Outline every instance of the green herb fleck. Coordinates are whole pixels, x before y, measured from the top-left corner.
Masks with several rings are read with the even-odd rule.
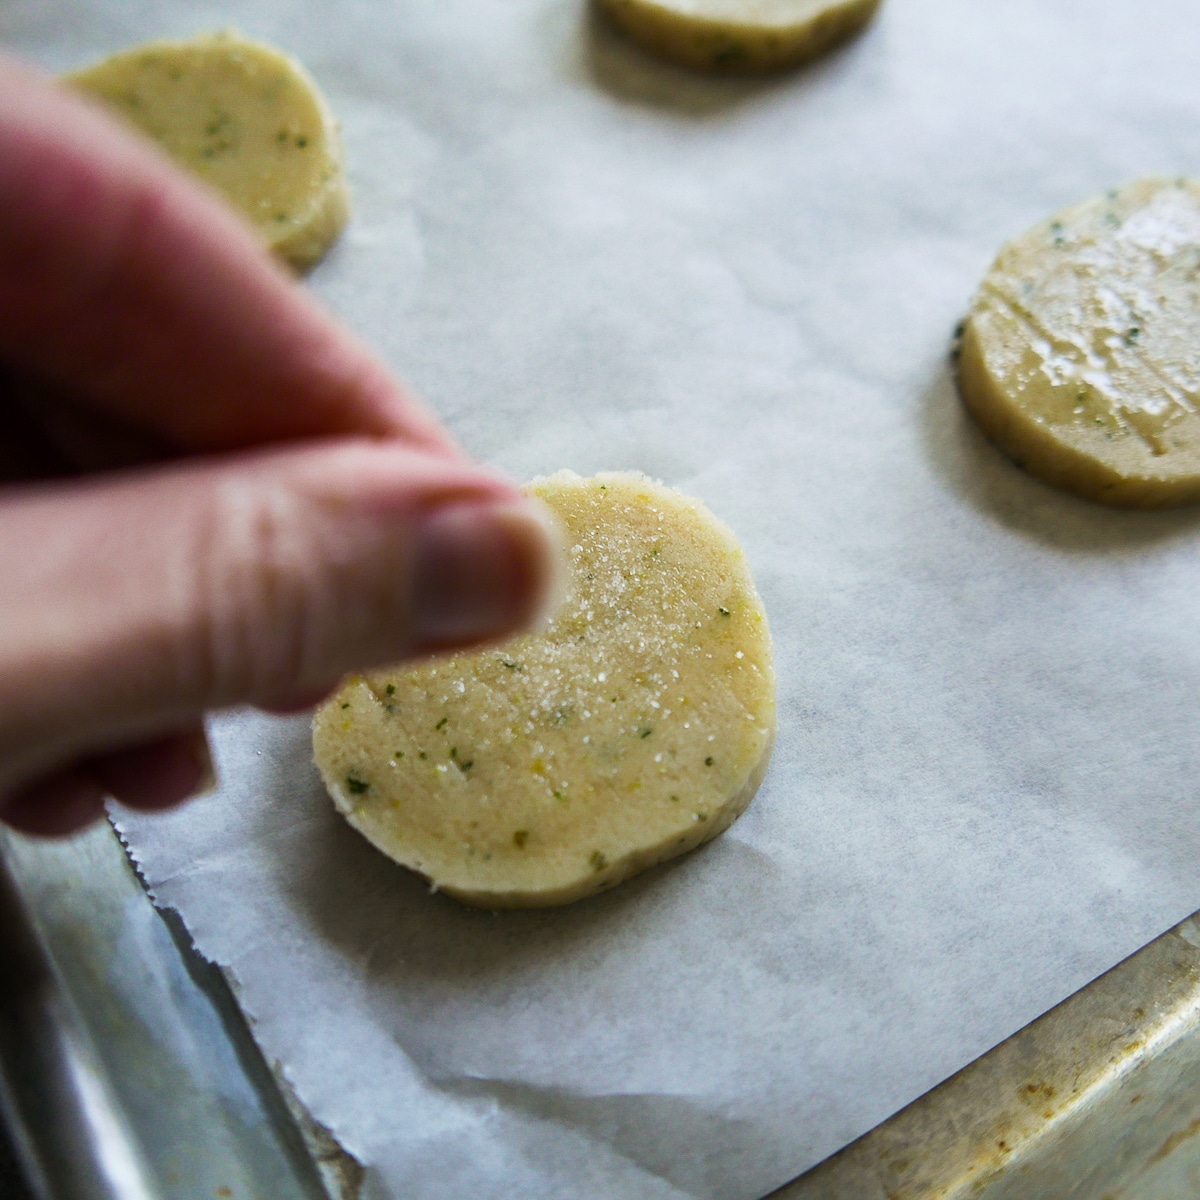
[[[714,763],[714,760],[712,756],[707,756],[704,761],[704,765],[707,767],[711,767]]]
[[[349,702],[343,702],[340,707],[344,710],[350,708],[351,706]]]
[[[731,611],[723,607],[719,607],[718,611],[722,616],[727,618],[731,616]]]
[[[557,790],[553,790],[552,794],[556,800],[566,803],[566,799],[561,792]]]
[[[652,727],[644,727],[639,732],[639,737],[642,739],[648,738],[652,732]]]
[[[1141,330],[1137,326],[1129,329],[1125,337],[1126,343],[1131,345],[1135,343],[1140,336]]]
[[[456,760],[456,764],[463,773],[465,774],[470,771],[473,766],[473,760],[467,759],[469,760]]]
[[[589,858],[589,862],[595,872],[601,871],[609,864],[606,857],[600,850],[594,850]]]
[[[516,830],[513,835],[513,843],[519,849],[523,849],[528,841],[529,835],[529,831],[525,830]]]
[[[503,666],[507,669],[514,670],[521,670],[522,668],[518,662],[501,659],[501,661]]]
[[[296,145],[300,148],[306,148],[308,144],[308,140],[305,136],[300,136],[296,138]]]
[[[418,757],[422,760],[427,760],[427,753],[423,751],[418,752]]]
[[[346,776],[347,787],[351,794],[360,795],[367,792],[370,786],[369,782],[363,780],[352,774]]]
[[[394,684],[390,683],[386,685],[385,691],[388,696],[395,695],[396,689]]]
[[[395,752],[393,757],[398,760],[404,758],[404,753],[401,749]]]
[[[435,724],[435,730],[441,730],[447,725],[448,721],[448,716],[444,716]]]
[[[277,142],[283,144],[288,140],[288,132],[285,130],[281,130],[277,135]]]

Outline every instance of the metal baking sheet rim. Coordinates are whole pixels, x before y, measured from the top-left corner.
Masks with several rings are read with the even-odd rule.
[[[773,1194],[771,1200],[1148,1200],[1173,1200],[1200,1195],[1200,912],[1166,933],[847,1147]],[[104,829],[74,843],[23,846],[23,892],[55,960],[78,953],[80,925],[95,927],[94,942],[105,944],[105,910],[129,902],[154,911],[117,838]],[[366,1172],[298,1102],[277,1063],[270,1070],[332,1200],[358,1200]],[[227,1009],[236,1005],[237,981],[206,963],[186,938],[158,938],[159,954],[178,953],[190,975],[228,993]],[[106,997],[93,996],[84,1015],[123,1002],[117,965],[93,960],[73,967],[75,974],[107,968]],[[63,880],[71,883],[76,903],[66,904],[61,894]],[[252,1037],[252,1027],[237,1009],[243,1027]],[[37,904],[39,890],[49,902]],[[170,912],[166,924],[180,923]]]
[[[1200,1086],[1200,1018],[1200,916],[1197,912],[850,1145],[764,1199],[773,1200],[1071,1200],[1172,1200],[1200,1193]],[[305,1109],[282,1076],[276,1077],[334,1200],[358,1200],[364,1170]],[[236,996],[236,981],[225,976]]]

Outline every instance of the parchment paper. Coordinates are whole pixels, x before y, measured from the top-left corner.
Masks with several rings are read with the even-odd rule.
[[[836,1150],[1200,905],[1200,513],[1119,514],[1054,493],[1002,460],[960,414],[946,358],[952,329],[1000,242],[1062,206],[1144,172],[1200,173],[1200,24],[1190,0],[887,0],[880,19],[858,42],[807,70],[767,82],[706,81],[644,59],[571,0],[420,0],[190,4],[177,0],[5,0],[0,37],[44,64],[62,68],[134,40],[228,24],[278,42],[305,59],[343,120],[357,206],[353,225],[311,284],[433,403],[471,450],[522,477],[556,469],[639,468],[704,498],[742,537],[774,625],[780,685],[780,734],[769,778],[749,813],[714,846],[570,910],[496,916],[463,910],[391,866],[335,818],[309,763],[307,723],[238,713],[215,722],[222,792],[169,817],[119,820],[159,902],[180,909],[203,952],[232,971],[260,1042],[317,1117],[368,1167],[369,1195],[410,1198],[757,1197]]]

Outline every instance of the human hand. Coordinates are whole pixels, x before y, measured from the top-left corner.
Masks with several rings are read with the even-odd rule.
[[[314,701],[347,670],[513,633],[537,618],[549,593],[554,559],[550,531],[512,485],[470,463],[435,421],[354,337],[324,313],[263,251],[238,218],[154,151],[31,69],[0,58],[0,818],[23,831],[60,835],[99,816],[106,794],[146,810],[176,803],[201,788],[210,769],[201,718],[206,710],[244,703],[283,709]]]

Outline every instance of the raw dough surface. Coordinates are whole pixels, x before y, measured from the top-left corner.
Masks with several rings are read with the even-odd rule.
[[[720,833],[745,809],[765,773],[775,722],[774,680],[768,623],[743,554],[730,531],[698,502],[635,474],[602,474],[590,479],[564,471],[526,486],[554,511],[564,531],[569,573],[562,607],[546,630],[491,649],[350,679],[315,715],[314,753],[325,784],[346,819],[385,853],[461,901],[487,907],[529,907],[565,903],[614,885],[636,872],[692,849]]]
[[[1091,199],[1043,222],[1005,246],[985,278],[963,329],[958,376],[964,401],[990,438],[1033,474],[1090,499],[1126,507],[1158,507],[1200,500],[1200,184],[1189,180],[1145,179]]]
[[[858,31],[871,19],[881,0],[597,0],[598,5],[634,40],[652,52],[683,65],[710,70],[749,72],[783,69],[815,57]]]
[[[97,98],[161,145],[174,159],[212,185],[249,218],[273,252],[300,269],[313,265],[336,239],[349,217],[349,204],[337,126],[321,94],[299,63],[275,48],[226,32],[183,41],[158,41],[128,49],[65,77],[68,84]]]

